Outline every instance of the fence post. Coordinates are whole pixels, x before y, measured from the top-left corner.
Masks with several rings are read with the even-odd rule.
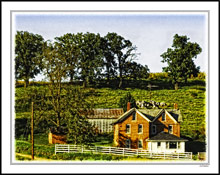
[[[176,154],[178,154],[177,158],[178,157],[179,160],[179,153]]]
[[[191,160],[192,158],[192,151],[191,153]]]
[[[55,156],[56,154],[56,147],[57,145],[55,143]]]
[[[164,159],[166,159],[166,155],[164,151]]]
[[[137,151],[137,157],[139,153],[139,152],[138,148]]]
[[[124,149],[126,148],[123,148],[123,157],[125,153]]]
[[[83,152],[83,145],[82,147],[82,154]]]
[[[70,151],[70,145],[68,143],[68,154]]]

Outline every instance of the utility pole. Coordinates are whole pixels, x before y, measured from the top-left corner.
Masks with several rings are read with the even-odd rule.
[[[32,144],[32,160],[34,160],[34,102],[32,102],[32,113],[31,126],[31,130]]]

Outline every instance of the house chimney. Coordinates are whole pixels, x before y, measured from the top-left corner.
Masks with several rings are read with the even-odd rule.
[[[176,103],[174,103],[174,109],[178,110],[178,104]]]
[[[127,104],[127,110],[128,112],[131,108],[131,103],[129,101]]]

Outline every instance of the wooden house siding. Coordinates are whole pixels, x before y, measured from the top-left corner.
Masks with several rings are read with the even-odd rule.
[[[132,120],[133,117],[133,113],[128,116],[122,123],[119,123],[115,124],[114,133],[114,141],[115,145],[121,147],[125,147],[125,141],[128,139],[130,139],[131,143],[131,148],[138,148],[138,141],[141,140],[143,145],[143,149],[147,149],[147,144],[145,140],[148,138],[149,138],[149,122],[138,113],[135,111],[134,111],[136,114],[136,120]],[[130,126],[130,133],[126,133],[126,125],[129,124]],[[142,126],[142,133],[138,133],[138,125],[141,124]]]
[[[151,129],[152,130],[152,125],[156,125],[157,130],[156,133],[157,134],[158,133],[162,132],[160,131],[168,132],[168,127],[170,124],[173,128],[172,130],[173,132],[171,134],[175,135],[179,137],[180,137],[180,123],[171,118],[170,115],[168,115],[165,111],[165,121],[162,121],[162,113],[157,119],[157,120],[151,123],[151,127],[150,127]],[[154,134],[152,134],[152,131],[149,133],[151,133],[151,136],[154,135],[156,134]]]

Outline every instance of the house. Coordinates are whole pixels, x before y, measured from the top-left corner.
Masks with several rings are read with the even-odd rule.
[[[113,132],[114,129],[112,125],[110,125],[124,113],[123,108],[105,109],[101,109],[97,108],[95,109],[91,109],[87,112],[86,116],[89,122],[95,127],[96,127],[99,133],[106,133]]]
[[[185,144],[186,140],[180,137],[180,122],[182,121],[182,117],[179,109],[170,109],[172,110],[164,109],[138,109],[134,108],[130,109],[130,104],[128,104],[128,110],[122,115],[113,123],[114,127],[114,142],[115,146],[129,148],[141,149],[145,149],[154,152],[185,152]]]

